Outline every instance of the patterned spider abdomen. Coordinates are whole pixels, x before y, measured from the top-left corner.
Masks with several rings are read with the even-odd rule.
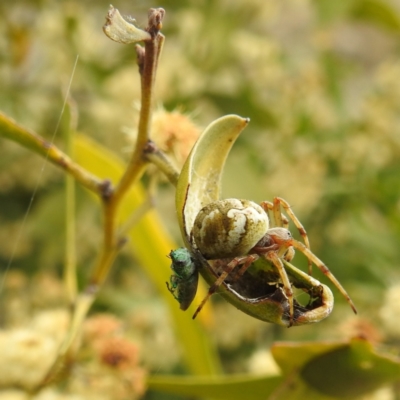
[[[215,201],[202,208],[196,217],[192,231],[192,239],[203,256],[207,259],[212,259],[231,258],[247,254],[266,233],[269,226],[269,221],[268,216],[261,206],[249,200],[229,199]]]

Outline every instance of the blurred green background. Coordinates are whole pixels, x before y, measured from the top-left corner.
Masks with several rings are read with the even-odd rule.
[[[275,340],[341,339],[359,335],[397,349],[400,341],[400,271],[398,266],[400,253],[400,1],[263,0],[163,1],[157,2],[120,0],[113,5],[124,15],[132,15],[141,27],[145,27],[147,11],[152,6],[166,8],[163,30],[166,40],[159,68],[156,89],[157,105],[171,111],[177,108],[190,115],[198,125],[204,126],[224,114],[234,113],[252,119],[229,158],[224,179],[224,197],[246,198],[259,201],[281,196],[289,202],[307,230],[314,253],[326,263],[348,291],[359,309],[357,319],[334,288],[336,305],[332,315],[320,324],[288,330],[254,320],[215,297],[215,324],[209,333],[217,345],[225,372],[265,372],[273,368],[267,351]],[[71,93],[79,112],[78,129],[127,159],[130,146],[124,131],[135,128],[140,89],[133,48],[111,42],[102,32],[109,1],[3,1],[0,6],[0,110],[48,139],[53,137],[75,61],[79,55],[71,86]],[[64,186],[62,173],[48,164],[42,172],[43,161],[13,143],[0,140],[0,263],[3,274],[12,256],[11,266],[0,287],[1,321],[3,326],[23,323],[24,317],[12,312],[7,301],[8,292],[16,285],[32,300],[25,313],[60,303],[59,295],[45,289],[58,286],[64,260]],[[94,309],[129,318],[136,330],[142,361],[149,372],[180,372],[184,370],[166,305],[127,250],[117,260],[110,280],[100,295]],[[79,279],[84,282],[101,240],[99,213],[85,192],[77,188],[77,227]],[[179,242],[173,200],[174,190],[166,184],[160,184],[156,203],[167,228]],[[35,197],[19,240],[20,227],[35,189]],[[306,260],[298,254],[294,264],[306,271]],[[315,271],[315,278],[328,282],[319,271]],[[62,135],[56,135],[56,143],[63,147]]]

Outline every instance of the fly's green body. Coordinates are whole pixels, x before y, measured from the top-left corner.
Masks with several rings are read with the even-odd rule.
[[[179,249],[171,251],[169,255],[172,261],[171,268],[174,271],[170,278],[170,283],[167,282],[167,287],[174,297],[180,304],[180,309],[185,310],[190,306],[197,292],[198,280],[198,269],[195,262],[186,248],[179,248]]]

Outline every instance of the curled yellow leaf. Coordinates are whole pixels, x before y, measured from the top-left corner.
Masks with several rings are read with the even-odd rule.
[[[176,195],[176,206],[178,213],[178,221],[186,246],[191,247],[188,239],[198,212],[206,205],[214,201],[219,199],[221,188],[221,178],[226,159],[231,149],[233,144],[243,129],[247,126],[249,119],[240,117],[236,115],[228,115],[218,119],[209,125],[199,138],[192,150],[184,165],[178,181]]]
[[[119,43],[128,44],[135,43],[151,39],[151,35],[147,32],[138,28],[124,19],[121,15],[118,10],[111,5],[106,17],[106,23],[103,27],[104,33],[111,39]]]

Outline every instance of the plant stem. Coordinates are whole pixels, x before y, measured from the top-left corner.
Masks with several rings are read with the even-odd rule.
[[[146,146],[144,150],[144,154],[148,161],[154,164],[168,179],[175,187],[177,184],[178,179],[179,175],[179,172],[175,166],[171,162],[164,152],[159,149],[153,141],[149,141]]]
[[[68,156],[54,145],[32,131],[21,126],[12,119],[0,112],[0,135],[20,144],[24,147],[33,151],[47,159],[55,165],[61,168],[73,176],[84,187],[100,195],[103,193],[104,187],[104,182],[78,165]]]
[[[138,128],[138,135],[136,145],[126,171],[115,189],[114,195],[111,202],[118,203],[125,193],[136,179],[140,177],[146,163],[146,159],[142,156],[150,136],[150,129],[155,76],[158,62],[159,50],[159,44],[163,42],[163,35],[159,34],[154,40],[145,42],[145,49],[143,63],[143,67],[141,75],[141,105]]]
[[[137,142],[129,163],[125,172],[112,195],[108,198],[104,198],[104,206],[103,210],[104,220],[104,229],[103,250],[97,265],[94,270],[90,284],[97,286],[102,284],[106,278],[113,262],[121,246],[122,240],[118,237],[116,224],[118,208],[124,196],[129,189],[142,175],[148,161],[144,155],[146,146],[149,141],[155,78],[159,57],[164,40],[164,36],[152,25],[152,16],[151,12],[157,13],[158,10],[151,9],[149,16],[149,25],[147,29],[151,34],[152,39],[144,42],[144,52],[141,50],[138,57],[139,63],[139,70],[141,74],[141,106],[139,118]]]
[[[107,277],[111,267],[120,249],[125,242],[118,234],[116,223],[118,209],[124,196],[132,185],[140,178],[148,161],[145,155],[145,150],[150,138],[150,130],[155,77],[157,68],[158,60],[164,40],[164,36],[159,31],[164,13],[164,9],[151,9],[149,13],[149,25],[146,30],[150,33],[151,39],[145,41],[145,49],[138,52],[139,68],[141,76],[141,106],[138,130],[138,139],[130,161],[120,181],[113,192],[104,181],[100,194],[103,202],[104,233],[102,250],[85,291],[77,298],[72,315],[72,323],[65,341],[55,362],[56,367],[66,359],[73,343],[92,304],[95,299],[95,295]],[[43,384],[47,384],[55,375],[50,371]]]
[[[75,181],[73,177],[68,174],[65,181],[66,199],[65,221],[66,227],[65,265],[64,268],[64,281],[69,304],[73,304],[77,295],[77,268],[76,245],[76,240],[75,233],[76,229],[75,216]],[[71,97],[68,98],[69,123],[65,132],[65,136],[66,152],[70,157],[74,158],[73,149],[73,135],[76,130],[77,118],[77,113],[76,106]]]

